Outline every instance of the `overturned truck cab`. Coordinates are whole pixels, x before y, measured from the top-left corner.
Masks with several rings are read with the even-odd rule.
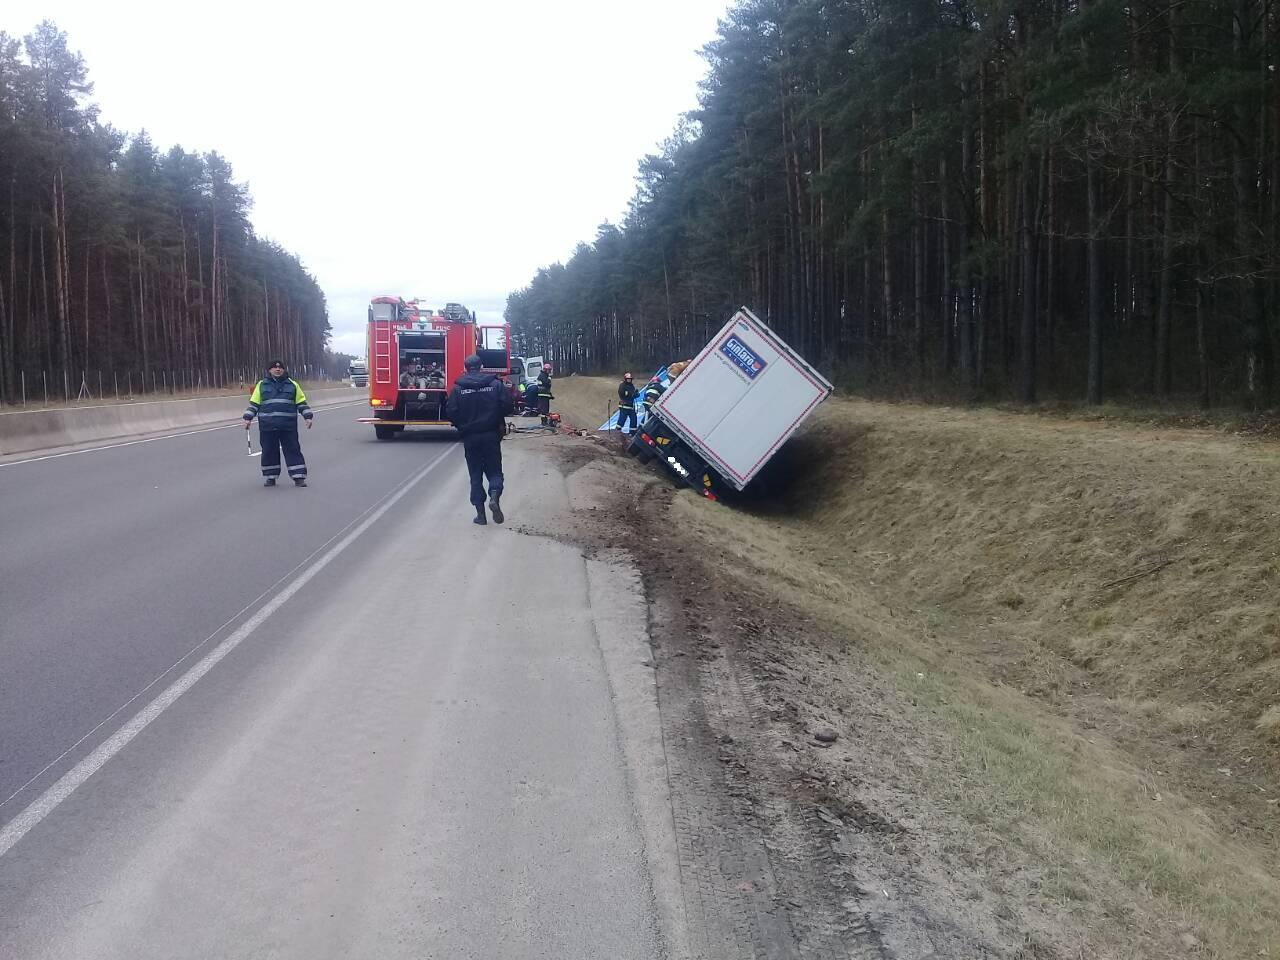
[[[734,315],[663,393],[629,443],[629,452],[643,462],[657,462],[679,485],[687,484],[713,500],[728,490],[743,491],[819,404],[830,395],[834,387],[745,306]]]

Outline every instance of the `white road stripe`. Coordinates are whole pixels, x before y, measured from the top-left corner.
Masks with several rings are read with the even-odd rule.
[[[248,637],[277,610],[385,514],[456,448],[452,448],[443,453],[409,480],[346,535],[337,534],[341,539],[258,610],[254,615],[86,757],[78,763],[0,831],[0,858],[6,853],[144,729]]]
[[[231,424],[222,424],[184,432],[123,442],[12,461],[0,461],[0,468],[54,459],[87,453],[96,452],[163,440],[194,435],[217,430],[234,428],[243,429],[243,421],[239,419]],[[365,401],[348,401],[327,406],[317,409],[322,410],[340,409],[344,407],[364,402]]]

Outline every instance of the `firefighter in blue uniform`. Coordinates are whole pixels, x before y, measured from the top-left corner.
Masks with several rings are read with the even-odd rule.
[[[301,386],[287,375],[284,363],[274,359],[268,366],[268,375],[256,384],[242,418],[247,432],[255,416],[259,420],[261,451],[261,466],[265,487],[275,486],[281,471],[280,454],[283,450],[289,476],[299,488],[307,486],[307,467],[301,451],[298,437],[297,416],[301,414],[310,430],[314,416]]]
[[[492,374],[481,372],[482,363],[478,355],[470,355],[464,361],[465,373],[456,381],[446,404],[447,417],[461,435],[471,484],[470,501],[477,512],[473,522],[479,525],[487,524],[485,510],[486,494],[484,482],[488,481],[488,504],[495,522],[501,524],[505,519],[500,504],[504,484],[500,444],[505,431],[505,417],[514,411],[513,397],[504,383]]]

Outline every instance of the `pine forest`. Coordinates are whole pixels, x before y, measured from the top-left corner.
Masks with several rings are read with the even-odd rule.
[[[703,53],[709,66],[698,103],[657,154],[643,157],[628,214],[509,296],[507,314],[526,349],[547,348],[568,369],[603,372],[688,357],[741,304],[751,308],[813,362],[851,388],[929,396],[1182,402],[1262,408],[1275,401],[1280,249],[1280,4],[1264,0],[738,0]]]
[[[161,152],[144,131],[129,135],[100,121],[87,66],[55,24],[45,21],[22,39],[0,31],[0,400],[15,402],[24,395],[46,394],[132,392],[231,384],[257,374],[268,355],[283,355],[295,370],[314,370],[323,363],[329,328],[324,294],[295,255],[255,235],[248,218],[252,198],[236,180],[229,160],[215,151],[194,153],[177,146]]]

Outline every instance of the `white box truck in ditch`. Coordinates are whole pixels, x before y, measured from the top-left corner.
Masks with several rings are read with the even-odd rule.
[[[677,479],[715,500],[726,487],[741,492],[834,387],[809,365],[778,336],[745,307],[738,311],[663,393],[631,440],[629,451],[642,461],[657,461]]]

